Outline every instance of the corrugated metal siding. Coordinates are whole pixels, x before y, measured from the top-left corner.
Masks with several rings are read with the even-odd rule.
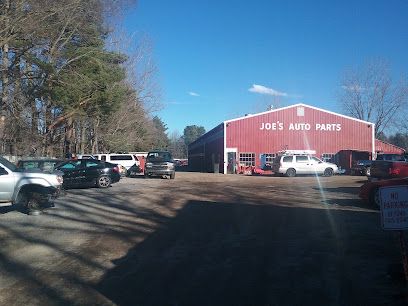
[[[405,152],[405,150],[404,149],[386,142],[376,139],[375,142],[375,151],[377,152],[393,154],[404,154]]]
[[[224,165],[224,124],[219,125],[189,145],[188,154],[189,163],[189,167],[191,171],[209,172],[217,172],[217,169],[214,169],[214,164],[218,164],[218,172],[222,173]]]
[[[263,114],[234,121],[228,122],[226,126],[226,147],[238,148],[238,153],[243,152],[254,152],[256,157],[256,165],[259,165],[259,154],[264,153],[275,153],[281,150],[288,149],[305,149],[316,150],[318,156],[324,153],[336,153],[343,149],[364,151],[371,152],[373,147],[372,140],[372,125],[315,109],[303,105],[304,111],[304,116],[298,116],[297,111],[298,107],[288,108],[282,110]],[[336,130],[337,126],[331,127],[335,130],[323,130],[318,128],[322,125],[332,124],[340,125],[341,131]],[[306,131],[307,126],[302,128],[299,124],[310,124],[310,129]],[[260,129],[268,123],[267,127],[271,126],[270,130]],[[296,130],[289,130],[291,126]],[[276,125],[276,129],[272,128]]]

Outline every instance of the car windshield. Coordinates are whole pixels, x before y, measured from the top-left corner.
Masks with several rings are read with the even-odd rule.
[[[311,157],[311,159],[314,161],[321,162],[323,161],[318,158],[316,157]]]
[[[381,154],[377,156],[376,160],[396,161],[405,161],[405,159],[404,155],[394,154]]]
[[[171,154],[168,152],[150,152],[147,157],[147,161],[163,161],[167,162],[171,161]]]
[[[17,169],[16,165],[15,165],[6,159],[0,156],[0,163],[1,163],[10,170],[14,172],[18,171],[17,170]]]

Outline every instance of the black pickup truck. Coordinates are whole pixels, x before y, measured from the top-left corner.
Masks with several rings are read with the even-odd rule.
[[[354,175],[360,175],[369,176],[367,177],[373,176],[373,164],[374,166],[374,171],[376,174],[378,166],[384,164],[388,164],[388,162],[400,161],[404,161],[408,160],[406,156],[398,154],[392,154],[384,153],[382,154],[377,154],[377,156],[376,160],[358,160],[356,161],[351,169],[351,174]]]
[[[370,179],[388,179],[402,177],[408,177],[408,156],[399,154],[381,154],[383,155],[378,155],[376,160],[372,162],[371,167],[371,174]]]

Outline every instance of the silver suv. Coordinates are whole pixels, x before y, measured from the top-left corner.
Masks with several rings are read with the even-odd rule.
[[[175,179],[175,164],[170,152],[164,151],[151,151],[147,154],[144,172],[145,178],[152,176],[166,176],[171,179]]]
[[[273,172],[276,174],[281,174],[285,175],[289,177],[293,177],[299,174],[311,174],[329,176],[338,173],[338,166],[332,163],[324,162],[318,158],[310,155],[300,154],[287,154],[276,157],[272,167]]]
[[[52,204],[49,202],[61,193],[61,188],[63,181],[62,175],[55,173],[46,173],[39,171],[35,171],[31,172],[27,170],[20,169],[10,162],[2,157],[0,157],[0,206],[6,206],[17,205],[22,207],[27,212],[36,210],[44,204]]]

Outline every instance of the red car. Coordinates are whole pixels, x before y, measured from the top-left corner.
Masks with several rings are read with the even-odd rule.
[[[359,197],[370,204],[377,207],[380,207],[379,188],[389,186],[408,185],[408,177],[403,177],[405,178],[399,178],[383,180],[373,181],[368,181],[363,185],[360,188]]]

